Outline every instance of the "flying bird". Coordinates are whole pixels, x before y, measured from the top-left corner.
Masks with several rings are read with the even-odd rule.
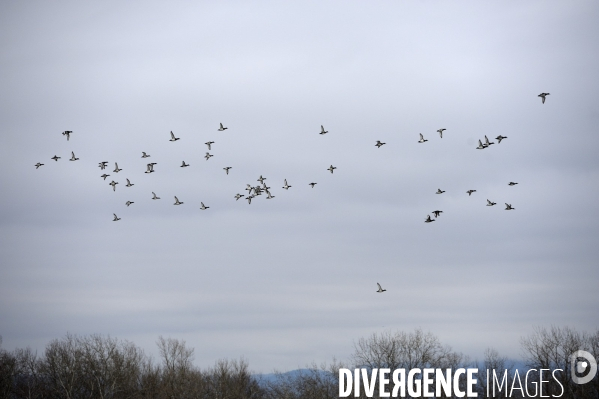
[[[512,186],[519,184],[516,182],[511,182],[507,185]]]
[[[179,205],[184,203],[182,202],[180,202],[177,197],[178,196],[174,196],[176,203],[175,201],[174,205]]]
[[[436,221],[433,219],[431,219],[430,215],[427,215],[427,217],[425,221],[425,223],[428,223]]]
[[[111,185],[113,187],[113,191],[117,191],[114,189],[116,188],[116,184],[118,184],[118,182],[115,182],[114,180],[110,183],[108,184]]]
[[[117,217],[117,215],[113,213],[114,217],[113,221],[116,221],[121,220],[121,219]]]
[[[152,200],[157,200],[161,198],[159,197],[153,192],[152,193],[153,197]]]
[[[103,175],[100,176],[105,180],[106,180],[106,177],[111,176],[107,174],[103,174]]]
[[[126,177],[127,182],[126,187],[130,187],[134,185],[135,184],[130,183],[130,180],[127,178]]]
[[[470,197],[472,193],[477,191],[475,190],[468,190],[467,192]]]
[[[494,142],[490,142],[487,136],[485,134],[485,142],[487,147],[493,144],[494,144]]]
[[[207,146],[210,151],[211,149],[211,145],[215,143],[214,141],[209,141],[205,143]]]
[[[445,190],[442,190],[439,188],[436,193],[437,194],[441,194],[445,192]]]
[[[336,167],[332,166],[334,165],[329,165],[331,166],[326,170],[330,171],[331,174],[333,174],[333,171],[338,168]]]
[[[142,154],[141,158],[146,158],[151,156],[149,155],[147,155],[145,151],[144,153],[142,150]]]
[[[551,94],[549,93],[542,93],[537,96],[542,98],[542,102],[544,105],[546,98],[546,96]]]
[[[284,179],[284,186],[281,188],[288,190],[288,188],[289,188],[293,186],[288,185],[287,181],[288,180]]]
[[[507,136],[502,136],[500,135],[496,137],[496,141],[497,139],[499,144],[500,143],[502,142],[500,141],[507,138]]]
[[[505,203],[506,207],[505,210],[515,210],[515,208],[513,208],[511,204],[509,204]]]
[[[178,140],[181,138],[176,138],[173,132],[171,130],[170,135],[171,135],[171,139],[169,141],[173,142]]]
[[[122,170],[122,168],[121,170],[118,166],[118,164],[119,163],[115,162],[115,170],[114,168],[113,172],[117,173]]]
[[[258,181],[262,184],[264,184],[264,180],[268,179],[266,178],[264,178],[261,174],[260,177],[256,180]]]
[[[313,183],[309,183],[309,184],[313,189],[314,187],[317,183],[311,182]]]
[[[58,157],[56,154],[55,156],[50,159],[52,159],[56,161],[59,161],[57,160],[61,158],[62,157]]]
[[[78,158],[76,158],[74,153],[72,150],[72,156],[70,160],[71,161],[75,161],[80,159]]]
[[[107,166],[108,162],[106,161],[102,161],[104,162],[100,162],[99,165],[98,165],[101,170],[104,170]]]
[[[245,196],[246,195],[242,195],[238,193],[239,194],[236,194],[234,198],[238,201],[239,199]]]
[[[377,141],[375,145],[376,146],[378,147],[376,148],[380,148],[381,146],[387,144],[383,142],[382,142],[378,140]]]
[[[379,283],[377,281],[378,288],[377,293],[381,293],[386,291],[386,289],[383,289]]]
[[[135,202],[131,201],[128,201],[125,203],[127,207],[128,207]]]
[[[36,169],[40,168],[38,167],[45,165],[39,162],[35,164]]]
[[[206,151],[205,159],[208,160],[210,159],[210,157],[214,156],[212,155],[207,152]]]
[[[476,149],[483,149],[486,147],[482,144],[481,140],[478,140],[479,144],[477,148],[476,146]]]
[[[201,202],[201,206],[200,208],[201,210],[205,210],[209,208],[211,208],[206,206],[205,206],[203,202]]]
[[[224,127],[222,123],[220,123],[220,127],[219,127],[218,131],[223,131],[229,128],[225,127]]]
[[[326,132],[324,128],[322,124],[321,127],[321,132],[319,134],[323,135],[327,133],[329,132],[327,130]]]
[[[153,164],[147,164],[147,170],[143,173],[150,173],[154,172],[153,168]]]
[[[187,167],[191,165],[185,163],[185,161],[182,161],[182,165],[179,167]]]
[[[443,211],[436,210],[432,212],[434,215],[436,219],[440,214],[441,213],[443,213]]]
[[[437,131],[440,135],[441,139],[442,137],[443,131],[447,130],[444,128],[440,129],[437,130]]]
[[[496,203],[491,201],[487,199],[487,206],[492,206],[496,205]]]
[[[223,168],[228,176],[229,173],[229,170],[233,167],[225,167]]]
[[[71,131],[65,131],[61,134],[65,136],[66,136],[67,140],[68,142],[70,138],[70,134],[73,132]]]
[[[425,139],[424,138],[422,133],[419,133],[420,137],[420,140],[417,142],[422,143],[423,143],[429,140]]]

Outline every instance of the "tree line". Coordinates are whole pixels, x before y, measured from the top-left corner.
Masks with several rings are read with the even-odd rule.
[[[160,337],[156,340],[160,358],[156,361],[131,342],[101,335],[80,336],[69,334],[62,338],[51,341],[40,356],[29,348],[8,351],[3,349],[0,342],[0,398],[88,399],[183,399],[187,398],[234,399],[326,399],[339,397],[339,368],[439,369],[479,368],[476,390],[480,398],[516,398],[539,397],[539,383],[543,378],[543,395],[572,399],[599,399],[599,376],[582,386],[572,382],[569,355],[578,350],[584,350],[599,358],[599,329],[592,334],[579,332],[567,327],[538,328],[520,341],[526,370],[516,370],[515,365],[492,348],[487,349],[481,362],[475,361],[443,344],[434,334],[420,330],[375,333],[355,341],[353,355],[344,363],[333,359],[331,364],[313,365],[294,373],[274,373],[274,378],[264,378],[251,372],[246,359],[217,361],[213,367],[201,369],[193,365],[194,351],[182,340]],[[487,387],[486,370],[495,370],[503,388]],[[539,374],[539,369],[564,370],[555,372],[552,378]],[[525,373],[530,369],[538,370],[529,372],[525,380]],[[373,397],[379,398],[378,388]]]

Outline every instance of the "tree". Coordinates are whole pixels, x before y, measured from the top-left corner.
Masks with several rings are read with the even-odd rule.
[[[467,359],[463,354],[451,351],[451,347],[442,344],[436,336],[431,333],[425,333],[420,329],[416,329],[412,334],[401,331],[380,333],[373,333],[369,338],[361,338],[354,345],[355,350],[352,358],[356,368],[363,368],[372,369],[377,368],[402,369],[409,370],[413,369],[436,368],[443,369],[450,368],[454,370],[463,366]],[[461,388],[465,388],[465,378],[459,378]]]
[[[187,397],[190,393],[193,377],[197,380],[199,377],[193,368],[194,348],[187,348],[185,341],[171,338],[166,339],[160,335],[157,343],[162,361],[161,377],[162,383],[162,392],[166,398],[180,398]]]
[[[582,385],[575,384],[571,378],[571,370],[570,355],[579,350],[589,351],[597,359],[599,355],[599,329],[594,334],[580,333],[568,327],[561,328],[553,326],[549,329],[536,327],[531,335],[520,339],[527,366],[535,370],[546,369],[555,370],[560,369],[564,371],[556,371],[553,376],[545,374],[542,379],[550,381],[543,384],[543,395],[560,395],[563,389],[563,398],[588,399],[599,397],[599,376],[595,375],[594,379],[589,383]],[[538,372],[533,375],[534,378],[532,382],[537,384],[537,387],[531,385],[531,395],[539,385],[541,376]]]
[[[392,369],[403,368],[407,369],[420,368],[445,368],[460,364],[465,359],[461,353],[452,352],[451,347],[442,345],[437,337],[431,333],[425,333],[420,329],[416,329],[412,334],[401,331],[380,333],[373,333],[369,338],[360,338],[354,345],[355,352],[352,356],[353,361],[357,367],[376,368],[388,368]]]
[[[83,384],[81,369],[81,365],[83,360],[83,354],[77,343],[76,337],[68,333],[63,340],[53,340],[47,346],[45,352],[45,358],[41,365],[40,371],[45,376],[50,393],[55,396],[67,399],[74,399],[79,396],[77,394]]]
[[[269,399],[329,399],[338,398],[339,388],[339,369],[345,367],[334,359],[331,365],[323,364],[319,366],[313,364],[306,369],[293,374],[276,372],[275,380],[266,384],[266,397]]]
[[[257,399],[263,397],[263,390],[258,383],[255,377],[250,373],[248,364],[243,358],[239,361],[233,360],[220,360],[216,362],[215,367],[203,373],[207,383],[206,389],[207,397],[222,399]]]
[[[507,357],[503,357],[494,349],[488,347],[485,351],[484,361],[482,367],[476,366],[479,370],[478,387],[478,392],[481,397],[488,398],[518,398],[519,391],[515,390],[511,397],[509,391],[512,386],[515,371],[514,364],[508,361]],[[493,386],[495,375],[501,388],[500,390],[498,385]],[[489,378],[487,381],[487,373],[488,372]],[[491,383],[488,388],[487,383]],[[487,388],[489,393],[487,396]]]
[[[9,398],[12,390],[12,386],[16,371],[17,367],[16,360],[14,356],[10,353],[6,351],[1,347],[2,342],[2,338],[0,335],[0,399]]]

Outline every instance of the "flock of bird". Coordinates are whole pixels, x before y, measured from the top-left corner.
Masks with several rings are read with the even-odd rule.
[[[242,194],[238,193],[233,197],[237,200],[244,198],[251,204],[252,199],[265,193],[267,199],[272,199],[276,197],[270,191],[270,189],[265,182],[266,178],[261,175],[257,180],[260,184],[254,186],[247,184],[246,190],[248,194]],[[144,173],[150,174],[155,172],[154,168],[157,162],[151,162],[146,165],[146,169]],[[101,170],[105,170],[108,166],[108,161],[102,161],[97,165]],[[175,142],[181,139],[171,131],[170,134],[170,142]],[[116,191],[116,187],[120,182],[113,180],[107,185],[111,186],[113,191]],[[65,131],[61,133],[69,142],[72,131]],[[174,196],[174,205],[182,205],[185,203],[179,200],[177,196]],[[288,184],[287,179],[284,179],[283,189],[287,190],[293,186]],[[141,151],[141,158],[150,158],[151,156],[146,151]],[[118,162],[115,163],[114,174],[124,170],[118,166]],[[224,131],[228,129],[221,122],[217,131]],[[205,144],[210,152],[214,141],[208,141]],[[152,192],[151,200],[160,200],[161,198],[157,196],[155,192]],[[210,208],[200,201],[200,210],[206,210]],[[227,165],[223,169],[228,176],[232,167]],[[114,212],[112,221],[118,221],[122,219]],[[127,183],[124,187],[131,187],[135,185],[127,178],[126,178]],[[72,151],[70,161],[75,161],[79,160]],[[204,157],[207,161],[214,155],[207,152]],[[331,165],[327,170],[332,174],[336,167]],[[128,200],[124,203],[128,207],[136,202]],[[180,168],[191,166],[183,160]],[[45,164],[39,162],[35,164],[36,170]],[[100,177],[104,180],[111,175],[103,173]],[[324,134],[328,133],[322,125],[320,134]],[[55,155],[51,159],[57,161],[62,158]],[[317,183],[313,182],[308,184],[313,188]]]
[[[475,149],[484,149],[489,147],[495,142],[490,142],[487,136],[485,135],[485,141],[483,144],[482,140],[478,140],[479,145]],[[439,210],[432,211],[435,219],[434,219],[428,214],[424,222],[429,223],[434,222],[437,217],[443,212]],[[546,100],[546,96],[551,94],[549,93],[542,93],[537,96],[542,98],[542,104],[544,104]],[[378,290],[375,292],[380,293],[387,291],[381,287],[380,283],[377,282]],[[423,143],[427,142],[422,133],[420,133],[420,139],[417,143]],[[498,143],[507,138],[506,136],[498,135],[496,139]],[[516,210],[511,204],[505,203],[506,207],[505,210]],[[487,203],[486,206],[495,206],[497,203],[487,199]],[[377,140],[375,146],[379,148],[385,144],[387,144]],[[443,137],[443,132],[447,129],[439,129],[437,131],[442,139]],[[465,192],[470,196],[477,190],[471,189]],[[435,194],[442,194],[446,192],[439,188]],[[513,187],[519,183],[513,182],[509,182],[508,185]]]
[[[276,197],[270,192],[270,188],[266,183],[267,178],[261,175],[257,180],[260,184],[255,185],[247,184],[245,190],[248,194],[242,194],[238,193],[233,197],[236,201],[244,197],[250,205],[253,199],[265,193],[267,199],[272,199]],[[478,140],[478,147],[475,149],[485,149],[496,143],[490,141],[485,134],[483,144],[482,139]],[[444,212],[440,210],[436,210],[432,212],[434,219],[428,214],[424,222],[429,223],[433,222]],[[147,163],[145,174],[150,174],[155,172],[154,167],[158,163],[154,162]],[[108,161],[101,161],[98,166],[101,170],[105,170],[108,165]],[[171,131],[169,141],[174,142],[181,140]],[[61,133],[69,142],[72,131],[65,131]],[[119,182],[112,180],[109,184],[115,192]],[[287,190],[293,186],[288,184],[287,179],[284,179],[283,189]],[[180,201],[177,196],[174,196],[174,205],[181,205],[185,203]],[[546,96],[551,93],[542,93],[537,96],[542,97],[542,103],[545,104]],[[204,144],[207,145],[208,151],[212,151],[212,145],[215,141],[209,141]],[[422,133],[419,133],[420,138],[417,143],[423,143],[427,142]],[[380,149],[385,143],[377,139],[375,146]],[[124,169],[119,168],[116,161],[113,173],[118,173]],[[377,282],[378,288],[377,293],[381,293],[387,291]],[[224,131],[228,129],[221,122],[217,131]],[[508,137],[500,135],[495,138],[499,143]],[[70,161],[75,161],[79,160],[72,150]],[[327,170],[332,174],[338,167],[331,165]],[[206,210],[210,208],[200,201],[200,210]],[[505,203],[506,207],[505,210],[516,210],[511,204]],[[448,129],[443,128],[437,130],[441,139],[443,137],[443,132]],[[127,177],[125,187],[131,187],[134,185]],[[114,212],[112,221],[118,221],[122,219]],[[321,125],[320,136],[329,132]],[[148,158],[151,156],[142,150],[141,158]],[[207,161],[214,155],[206,152],[204,157]],[[495,206],[496,203],[488,199],[486,206]],[[232,167],[228,166],[223,168],[227,176]],[[152,200],[160,200],[156,193],[152,192]],[[56,162],[62,157],[55,155],[50,158]],[[471,189],[465,192],[470,196],[477,190]],[[45,165],[41,162],[37,162],[34,166],[38,168]],[[111,175],[104,173],[100,177],[104,180]],[[135,202],[129,200],[124,204],[128,207]],[[189,167],[190,165],[183,161],[180,167]],[[442,194],[446,192],[439,188],[435,194]],[[508,186],[514,186],[519,183],[509,181]],[[314,188],[317,183],[312,181],[309,185]]]
[[[478,140],[479,146],[475,149],[484,149],[495,143],[489,141],[488,137],[485,134],[485,144],[480,139]],[[434,219],[429,215],[425,218],[425,223],[430,223],[435,221],[443,211],[437,210],[432,212]],[[424,143],[429,140],[425,139],[422,133],[419,132],[420,138],[417,143]],[[437,130],[441,138],[443,138],[443,132],[448,129],[443,128]],[[505,203],[506,207],[505,210],[515,210],[511,204]],[[500,135],[496,137],[499,144],[502,140],[508,137]],[[550,94],[548,93],[541,93],[538,97],[542,97],[543,103],[545,102],[545,96]],[[470,197],[476,190],[471,189],[466,191],[466,192]],[[497,204],[487,199],[487,206],[493,206]],[[379,148],[386,143],[381,142],[377,140],[376,146]],[[441,190],[440,187],[435,194],[441,194],[445,193],[445,190]],[[507,184],[511,187],[519,183],[511,182]]]

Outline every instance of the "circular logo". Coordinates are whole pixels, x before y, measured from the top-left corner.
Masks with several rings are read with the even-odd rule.
[[[596,360],[588,351],[579,350],[570,355],[570,364],[571,376],[574,383],[579,384],[585,384],[591,381],[597,373],[597,364]]]

